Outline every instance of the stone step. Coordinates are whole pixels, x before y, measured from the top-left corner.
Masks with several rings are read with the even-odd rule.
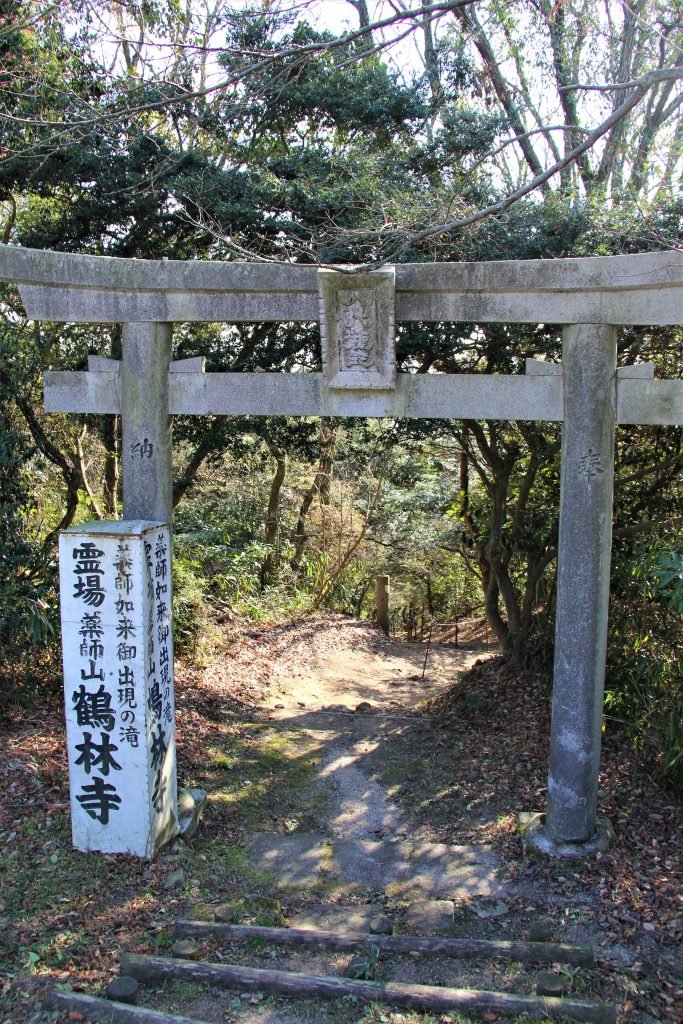
[[[344,934],[370,933],[384,916],[384,905],[377,903],[354,905],[324,904],[309,904],[290,916],[287,923],[290,928],[332,932]]]
[[[271,833],[253,833],[246,838],[247,857],[254,868],[272,873],[281,885],[308,888],[318,886],[325,878],[334,877],[340,884],[381,891],[389,889],[394,897],[415,895],[459,899],[475,896],[500,895],[504,887],[495,874],[501,863],[497,853],[490,846],[440,844],[407,839],[390,839],[379,841],[360,839],[333,839],[321,834],[301,833],[287,836]]]

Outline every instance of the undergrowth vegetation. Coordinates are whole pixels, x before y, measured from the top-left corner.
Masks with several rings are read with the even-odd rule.
[[[679,793],[683,793],[683,604],[681,552],[660,539],[652,539],[634,551],[615,550],[606,691],[606,719],[610,726],[625,733],[656,777],[671,784]]]
[[[429,622],[444,623],[485,614],[481,553],[488,541],[487,489],[476,480],[463,482],[461,447],[447,432],[429,436],[399,432],[396,425],[334,423],[335,446],[329,447],[330,424],[317,425],[321,448],[319,460],[293,451],[280,475],[262,438],[245,436],[248,454],[227,452],[200,471],[176,508],[174,543],[174,631],[177,654],[197,663],[211,658],[215,629],[225,624],[269,624],[323,609],[369,619],[375,616],[375,580],[380,573],[391,576],[391,627],[398,636],[429,635]],[[615,531],[606,696],[606,728],[629,739],[653,778],[683,791],[683,592],[681,560],[683,541],[675,523],[664,535],[620,525]],[[2,556],[6,567],[0,587],[3,629],[1,654],[4,706],[25,706],[45,687],[59,693],[59,629],[55,554],[43,540],[56,524],[55,481],[21,435],[5,427],[0,484],[8,511]],[[535,612],[522,664],[540,670],[551,685],[555,568],[552,561],[536,584]],[[557,469],[550,466],[532,502],[532,526],[544,518],[550,537],[557,528]],[[527,583],[528,564],[525,548],[508,538],[510,576],[521,593]],[[81,493],[74,522],[92,519],[92,499]],[[177,473],[182,473],[184,450],[179,447]],[[103,456],[94,448],[91,459],[96,466]],[[43,546],[34,523],[42,523]]]
[[[194,644],[209,605],[214,616],[245,617],[254,621],[267,621],[324,607],[365,618],[374,616],[374,581],[379,572],[391,575],[394,627],[400,629],[411,616],[423,615],[448,620],[481,611],[482,599],[478,576],[459,551],[463,528],[453,511],[456,452],[453,446],[436,450],[427,443],[419,452],[388,444],[380,428],[344,429],[337,425],[338,453],[329,468],[329,478],[311,494],[316,467],[301,459],[287,460],[286,473],[274,501],[272,474],[268,465],[255,466],[225,456],[219,466],[200,472],[191,493],[178,507],[175,520],[176,630],[182,643]],[[270,502],[276,523],[268,544],[264,536],[264,511]],[[373,458],[356,451],[367,440],[376,446]]]

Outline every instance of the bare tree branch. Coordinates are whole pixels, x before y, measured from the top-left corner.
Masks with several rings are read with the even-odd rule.
[[[502,213],[520,199],[534,191],[583,153],[589,149],[636,106],[647,92],[659,79],[651,80],[647,76],[643,76],[643,80],[620,106],[594,130],[589,133],[583,141],[560,160],[503,199],[474,212],[465,217],[418,231],[407,233],[399,246],[394,247],[392,258],[397,258],[410,247],[428,238],[462,228],[490,216]],[[381,262],[386,262],[390,258],[388,254]]]
[[[94,111],[91,117],[66,121],[57,121],[19,117],[0,111],[0,119],[22,125],[35,125],[46,128],[72,129],[87,128],[91,126],[158,110],[166,110],[178,104],[184,104],[191,100],[201,99],[239,84],[251,76],[261,73],[274,65],[291,58],[302,60],[321,53],[331,52],[346,47],[372,33],[405,20],[421,21],[425,15],[452,12],[471,4],[471,0],[449,0],[439,3],[427,4],[397,12],[392,15],[332,39],[287,47],[264,52],[245,49],[238,51],[222,48],[220,52],[235,56],[257,58],[216,83],[197,89],[185,89],[176,82],[166,83],[173,86],[174,93],[160,99],[104,111]],[[365,49],[359,48],[358,61],[368,55]],[[383,45],[393,45],[393,39]]]
[[[608,92],[630,88],[645,87],[649,89],[652,85],[662,82],[675,81],[683,79],[683,68],[679,67],[659,69],[647,73],[637,78],[623,83],[607,84],[592,84],[576,83],[563,86],[558,91],[565,92],[577,90],[587,91]]]

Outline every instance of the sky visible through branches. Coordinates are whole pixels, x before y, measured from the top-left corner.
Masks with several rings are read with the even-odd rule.
[[[309,62],[321,61],[337,74],[366,59],[381,59],[402,87],[426,96],[432,114],[419,130],[422,144],[443,128],[446,114],[464,100],[482,116],[499,113],[502,127],[492,145],[467,168],[469,174],[483,171],[498,193],[495,199],[465,210],[454,195],[453,217],[445,210],[430,223],[397,223],[393,238],[383,237],[375,261],[378,265],[431,237],[456,232],[489,217],[498,217],[523,197],[547,194],[549,189],[589,196],[599,188],[608,202],[648,202],[676,192],[683,159],[683,6],[680,1],[608,0],[598,6],[586,0],[475,0],[446,0],[424,3],[395,0],[309,0],[251,4],[238,0],[163,0],[141,7],[134,3],[87,0],[77,4],[26,4],[22,24],[29,33],[57,19],[74,49],[74,61],[82,61],[102,84],[99,96],[65,88],[63,103],[33,114],[6,104],[0,115],[10,130],[39,130],[37,143],[10,142],[0,162],[29,152],[31,145],[57,149],[77,140],[85,143],[109,124],[127,146],[132,132],[170,134],[184,153],[201,144],[200,113],[211,110],[219,120],[236,115],[247,99],[272,99],[278,88],[304,75]],[[296,25],[305,22],[314,33],[297,37]],[[213,230],[200,209],[196,223]]]

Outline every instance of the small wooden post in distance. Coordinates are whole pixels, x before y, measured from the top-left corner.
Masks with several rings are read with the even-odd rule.
[[[390,633],[389,613],[390,577],[386,575],[381,575],[376,577],[376,613],[377,623],[386,635]]]

